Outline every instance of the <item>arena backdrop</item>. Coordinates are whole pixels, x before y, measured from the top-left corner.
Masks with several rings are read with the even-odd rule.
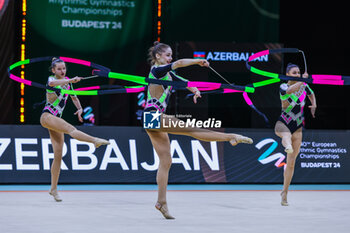
[[[274,124],[280,114],[279,83],[255,89],[257,90],[250,97],[257,108],[266,114],[270,121],[270,125],[266,124],[263,118],[253,111],[246,103],[241,94],[215,94],[203,95],[203,98],[199,99],[198,104],[193,104],[192,98],[185,98],[190,92],[186,90],[180,90],[173,92],[167,109],[167,113],[191,114],[197,118],[205,118],[212,117],[223,121],[223,127],[265,128]],[[250,55],[263,50],[284,47],[278,43],[224,43],[180,42],[173,45],[174,59],[187,58],[203,58],[208,60],[213,68],[222,75],[231,83],[239,85],[245,85],[266,79],[260,76],[252,74],[246,69],[246,61]],[[91,107],[90,112],[95,116],[95,125],[132,126],[141,125],[139,121],[146,98],[145,93],[127,94],[123,93],[105,96],[97,96],[91,97],[83,96],[79,97],[83,107]],[[25,92],[26,115],[28,124],[39,124],[42,105],[45,98],[45,92],[36,88],[28,87]],[[198,66],[193,66],[175,70],[180,75],[192,81],[226,82],[209,69]],[[48,70],[49,62],[26,65],[26,78],[40,83],[45,83],[49,74]],[[265,55],[264,57],[256,62],[259,68],[273,72],[281,73],[284,61],[282,54]],[[84,81],[73,85],[76,88],[84,86],[99,85],[104,83],[115,84],[124,84],[128,82],[98,78]],[[67,64],[69,78],[76,75],[83,76],[91,76],[91,69],[73,64]],[[65,119],[72,124],[79,124],[76,117],[68,113],[75,111],[73,104],[69,103],[65,111]],[[103,65],[108,66],[108,60],[98,57],[94,58],[90,57],[91,61]],[[117,66],[109,66],[113,71],[134,74],[136,72],[125,72]],[[137,75],[147,76],[149,71],[145,71]],[[68,56],[78,58],[74,53],[68,53]]]
[[[106,66],[116,72],[140,75],[146,74],[148,69],[147,62],[147,49],[152,44],[153,20],[153,1],[136,0],[110,1],[100,1],[94,0],[74,1],[43,0],[39,1],[27,1],[27,25],[26,58],[49,56],[63,56],[84,59]],[[111,124],[115,125],[119,124],[130,125],[132,120],[136,121],[127,114],[119,115],[116,122],[116,115],[122,108],[125,112],[134,111],[137,106],[136,95],[111,95],[107,96],[89,97],[80,98],[83,106],[90,106],[95,118],[95,123],[100,123],[106,125]],[[26,124],[39,124],[40,111],[44,105],[37,105],[45,99],[45,92],[35,88],[25,88],[25,94]],[[26,78],[41,83],[46,83],[50,73],[48,69],[50,62],[44,62],[24,67]],[[68,64],[67,77],[79,76],[91,76],[92,70],[78,65]],[[93,85],[114,84],[112,80],[103,78],[86,80],[82,85],[89,86]],[[71,123],[78,124],[76,118],[67,116],[66,120]],[[67,109],[75,110],[73,105],[68,105]],[[126,104],[135,102],[135,106]],[[126,83],[117,82],[122,85]]]
[[[224,131],[243,134],[251,137],[254,141],[253,145],[240,144],[233,148],[229,143],[201,142],[190,137],[170,135],[173,164],[170,172],[169,183],[282,183],[285,158],[285,154],[279,138],[274,135],[273,131],[260,129],[227,129]],[[60,179],[60,183],[155,183],[156,172],[159,161],[148,137],[145,131],[139,127],[109,127],[101,126],[89,127],[79,127],[82,131],[110,140],[110,145],[95,149],[93,144],[78,141],[66,136],[64,145],[62,169]],[[0,130],[0,184],[50,183],[50,166],[53,156],[53,151],[48,131],[40,126],[26,125],[22,126],[8,125],[1,125]],[[293,183],[350,183],[350,176],[349,131],[307,130],[304,135],[300,153],[296,163],[295,173]]]
[[[184,98],[189,93],[185,91],[179,91],[174,94],[167,109],[168,113],[190,114],[194,117],[199,118],[213,118],[222,120],[223,127],[238,128],[265,128],[274,125],[280,114],[279,83],[255,89],[255,93],[249,95],[256,107],[266,115],[270,122],[266,124],[263,118],[251,109],[242,98],[242,94],[215,94],[203,95],[203,98],[199,99],[198,103],[194,105],[191,98]],[[261,50],[282,48],[284,44],[274,43],[224,43],[196,42],[177,42],[174,47],[176,59],[185,57],[204,58],[208,60],[211,66],[225,78],[229,82],[238,85],[247,85],[251,83],[261,81],[267,78],[247,72],[246,63],[249,56]],[[218,82],[225,83],[218,75],[208,69],[196,66],[192,66],[182,69],[177,69],[178,74],[191,80],[200,81]],[[279,73],[283,71],[284,63],[284,58],[283,54],[274,54],[265,56],[258,60],[256,65],[261,69]],[[299,55],[295,55],[297,59],[303,58]]]
[[[114,0],[102,1],[94,0],[72,1],[50,0],[27,1],[26,17],[27,21],[26,40],[26,58],[46,56],[65,56],[89,60],[108,67],[116,72],[147,76],[150,68],[147,63],[147,50],[156,38],[157,26],[157,0]],[[196,41],[191,44],[203,41],[212,41],[205,46],[212,51],[235,52],[254,52],[266,49],[264,42],[277,42],[279,29],[278,17],[279,1],[264,0],[255,5],[253,1],[231,1],[189,0],[187,1],[162,1],[161,20],[161,41],[170,44],[174,49],[174,58],[193,57],[193,47],[182,46],[183,41]],[[143,94],[115,95],[79,98],[85,108],[89,106],[94,116],[96,125],[132,126],[139,125],[137,112],[142,108]],[[203,98],[197,107],[199,115],[215,115],[226,116],[220,109],[208,109],[208,105],[215,106],[215,102],[225,103],[240,108],[242,118],[226,121],[227,127],[251,127],[256,125],[251,122],[258,122],[256,127],[261,127],[261,122],[249,119],[255,116],[240,97],[222,98],[213,96],[211,99]],[[45,95],[44,91],[29,87],[25,89],[25,124],[39,124],[40,112]],[[25,78],[45,84],[49,75],[47,62],[25,67]],[[221,66],[215,67],[218,71],[235,78],[242,79],[243,75],[238,77],[235,63],[239,63],[241,73],[245,63],[232,60],[224,62],[228,66],[232,65],[232,69],[221,70]],[[67,73],[69,77],[91,75],[91,70],[69,63]],[[192,80],[208,79],[212,74],[207,70],[205,76],[195,70],[190,70],[185,77]],[[131,84],[104,79],[96,80],[92,79],[84,81],[84,85],[108,84]],[[73,124],[80,124],[74,116],[68,115],[65,120]],[[73,112],[74,106],[70,103],[65,110]],[[169,106],[175,110],[180,106],[173,103]],[[261,8],[271,13],[267,15],[261,14]],[[241,47],[243,42],[249,42],[253,44]],[[183,99],[173,98],[173,101],[183,102]],[[221,26],[223,21],[227,27],[223,30]],[[265,35],[257,32],[263,31],[270,32]],[[197,19],[201,19],[201,24],[197,23]],[[227,6],[224,10],[222,4]]]

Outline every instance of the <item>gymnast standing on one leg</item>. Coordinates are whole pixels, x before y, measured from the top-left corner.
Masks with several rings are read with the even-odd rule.
[[[282,105],[282,112],[275,126],[275,132],[277,136],[281,137],[283,145],[287,154],[287,159],[286,168],[284,172],[284,185],[281,194],[281,205],[288,206],[287,196],[289,187],[293,176],[295,163],[297,156],[299,153],[302,141],[302,127],[304,119],[304,108],[306,97],[307,95],[311,102],[309,107],[313,118],[315,118],[316,104],[316,98],[314,93],[305,82],[289,81],[288,82],[280,85],[280,97]],[[288,63],[286,70],[286,75],[294,77],[300,77],[300,69],[296,64]],[[305,73],[301,76],[306,79],[309,75]]]
[[[158,195],[158,199],[155,206],[163,215],[167,219],[174,219],[174,217],[169,213],[167,205],[166,194],[169,172],[172,162],[170,151],[170,143],[168,133],[190,136],[203,141],[228,141],[234,146],[240,143],[246,143],[251,144],[253,139],[236,134],[227,134],[199,128],[184,128],[174,127],[172,128],[163,128],[158,130],[147,129],[147,132],[156,151],[159,157],[160,163],[157,173]],[[209,67],[208,61],[203,59],[182,59],[172,62],[172,50],[170,46],[156,41],[153,46],[149,50],[149,59],[152,66],[149,75],[149,79],[187,81],[172,71],[178,68],[194,65],[199,65],[203,67]],[[145,107],[145,111],[158,111],[162,113],[161,118],[166,117],[174,122],[180,121],[174,117],[168,116],[164,114],[171,93],[172,87],[155,84],[149,84],[147,92],[147,101]],[[201,97],[200,92],[196,87],[189,87],[188,89],[195,94],[193,98],[194,103],[196,103],[198,97]]]
[[[41,115],[40,120],[41,125],[49,130],[50,138],[52,143],[54,154],[54,159],[51,168],[51,189],[49,194],[53,196],[56,201],[62,201],[61,197],[58,195],[57,188],[61,165],[64,139],[64,134],[68,134],[72,137],[78,140],[93,143],[96,148],[110,143],[106,140],[91,136],[79,130],[61,118],[68,98],[68,94],[63,94],[59,92],[55,92],[47,89],[46,96],[46,104]],[[72,83],[76,83],[80,81],[81,77],[77,77],[70,79],[66,77],[66,66],[64,60],[53,58],[50,68],[50,71],[54,74],[48,77],[47,86],[70,90],[68,89],[72,89]],[[82,108],[79,99],[75,96],[71,96],[73,102],[77,109],[77,110],[74,114],[78,116],[79,122],[84,122],[81,116],[82,112]]]

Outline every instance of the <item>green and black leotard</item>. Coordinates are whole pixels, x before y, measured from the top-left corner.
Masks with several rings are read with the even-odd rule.
[[[303,126],[304,118],[304,108],[306,97],[311,95],[314,93],[309,86],[305,83],[300,86],[299,90],[295,91],[294,93],[288,94],[286,92],[289,86],[288,84],[284,83],[280,85],[280,97],[281,101],[288,101],[289,105],[284,109],[282,109],[282,112],[278,120],[285,124],[288,128],[292,134],[298,129]]]
[[[147,99],[144,111],[157,111],[157,110],[163,114],[166,110],[167,105],[171,94],[172,88],[172,86],[166,86],[162,85],[163,89],[163,91],[162,95],[158,98],[153,97],[150,92],[148,88],[147,93]],[[170,81],[189,81],[185,79],[174,73],[172,69],[172,63],[167,65],[161,66],[152,66],[148,78],[153,79],[163,80]],[[149,86],[152,85],[159,85],[157,84],[149,84]]]

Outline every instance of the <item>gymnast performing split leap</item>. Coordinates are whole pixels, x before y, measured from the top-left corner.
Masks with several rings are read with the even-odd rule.
[[[68,134],[72,137],[78,140],[93,143],[96,148],[101,147],[99,146],[109,144],[109,141],[99,138],[91,136],[79,130],[61,118],[69,95],[47,89],[46,94],[46,103],[41,116],[40,122],[43,127],[48,129],[54,152],[54,157],[51,169],[51,188],[49,194],[58,202],[62,201],[62,200],[57,191],[57,186],[60,172],[64,139],[64,134]],[[49,76],[47,85],[51,87],[61,88],[67,90],[72,89],[72,83],[76,83],[80,81],[81,77],[75,77],[71,79],[66,77],[66,66],[64,60],[53,58],[50,68],[49,68],[53,75]],[[74,114],[78,116],[79,122],[84,122],[81,116],[82,112],[82,108],[79,99],[75,96],[71,96],[73,102],[77,109],[77,110]]]
[[[293,176],[295,163],[297,156],[299,153],[302,141],[302,128],[304,120],[304,108],[306,97],[307,95],[311,102],[309,107],[313,118],[315,118],[316,104],[316,98],[314,93],[305,82],[289,81],[280,85],[280,97],[282,105],[282,112],[275,126],[275,132],[277,136],[281,137],[283,145],[287,154],[286,168],[284,172],[284,176],[283,189],[281,193],[281,206],[288,206],[287,196],[289,187]],[[288,63],[286,70],[286,75],[294,77],[300,77],[300,69],[296,64]],[[301,76],[304,78],[308,78],[308,74],[306,72]]]
[[[200,128],[187,128],[171,127],[173,128],[151,129],[146,129],[152,143],[159,157],[160,162],[157,173],[158,197],[155,207],[161,212],[166,219],[175,219],[168,211],[166,195],[169,171],[172,163],[168,133],[182,135],[190,136],[203,141],[225,141],[230,142],[232,146],[242,143],[252,144],[253,140],[250,138],[242,136],[243,135],[222,133]],[[155,41],[154,46],[149,49],[149,60],[152,66],[149,75],[149,79],[155,79],[173,81],[171,80],[182,81],[188,81],[172,72],[178,68],[194,65],[199,65],[203,67],[209,67],[209,61],[202,59],[182,59],[172,62],[172,50],[169,45]],[[149,84],[147,92],[147,100],[144,111],[158,111],[162,113],[161,118],[166,117],[174,122],[181,121],[176,118],[164,114],[168,103],[172,88],[171,86],[166,86],[155,84]],[[194,93],[193,99],[194,103],[197,103],[197,98],[201,98],[200,91],[195,87],[188,87],[187,89]]]

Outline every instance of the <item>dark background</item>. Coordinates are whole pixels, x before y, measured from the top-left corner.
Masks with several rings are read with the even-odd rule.
[[[348,54],[350,47],[347,34],[349,21],[346,16],[347,5],[342,1],[325,2],[295,1],[257,0],[253,1],[205,0],[170,0],[162,2],[162,22],[161,41],[174,46],[178,43],[186,41],[201,42],[222,42],[241,43],[245,42],[280,43],[287,47],[297,47],[306,53],[309,74],[336,74],[349,75]],[[8,79],[6,70],[9,65],[19,60],[20,48],[20,18],[21,0],[10,1],[0,20],[0,87],[1,95],[0,108],[2,112],[0,119],[0,124],[19,124],[19,85]],[[317,97],[317,119],[311,119],[310,113],[306,110],[306,127],[314,129],[350,129],[349,87],[335,86],[311,85]],[[97,119],[97,125],[138,125],[135,115],[137,99],[136,95],[125,96],[115,95],[97,100],[112,106],[108,114],[100,108],[95,109],[95,114],[101,117]],[[208,115],[215,116],[215,112],[220,113],[220,117],[225,117],[225,111],[237,111],[237,117],[224,119],[225,127],[261,127],[252,123],[251,116],[255,114],[244,102],[237,99],[242,97],[211,96],[207,106],[200,111],[207,111]],[[119,67],[119,72],[128,72],[139,75],[147,75],[149,68],[146,63],[146,49],[136,56],[140,61],[133,72]],[[149,0],[154,10],[153,27],[150,34],[145,37],[142,43],[151,45],[157,37],[156,30],[157,17],[156,12],[157,1]],[[279,16],[279,20],[262,15],[253,7],[253,3],[258,4],[261,8]],[[301,59],[296,57],[287,55],[284,62],[295,62],[302,66]],[[70,115],[74,109],[72,104],[69,104],[66,115]],[[221,107],[217,112],[212,110],[219,101]],[[231,107],[229,103],[233,98],[236,104],[235,108]],[[38,119],[34,118],[29,124],[38,124]],[[26,96],[27,102],[32,105],[30,96]],[[76,119],[66,119],[76,125]],[[129,58],[127,54],[125,59],[131,59],[137,55],[133,54]],[[175,48],[174,54],[176,59],[177,52]],[[26,106],[27,111],[31,106]]]

